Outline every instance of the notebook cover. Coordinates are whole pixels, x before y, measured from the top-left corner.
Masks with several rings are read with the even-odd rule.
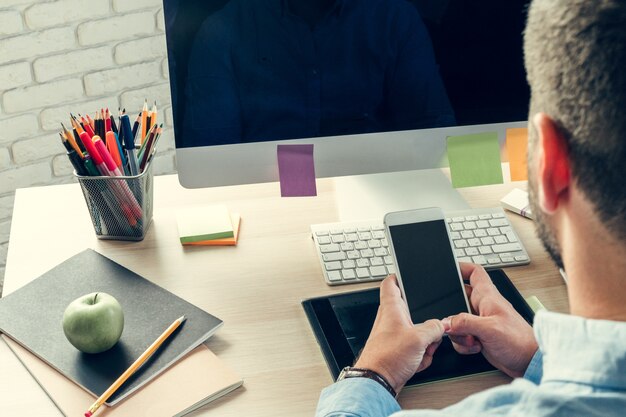
[[[379,288],[365,290],[309,299],[302,302],[305,312],[333,378],[337,378],[342,368],[353,364],[357,355],[364,346],[374,322],[379,305]],[[425,370],[416,374],[407,382],[407,386],[457,378],[481,373],[495,371],[494,367],[487,362],[483,355],[461,355],[456,352],[448,338],[444,338],[435,355],[431,366]],[[524,318],[528,322],[532,324],[534,313],[503,271],[499,270],[488,271],[493,282],[502,294]]]
[[[94,395],[99,396],[117,379],[174,320],[185,314],[187,319],[181,326],[138,371],[129,378],[106,402],[113,405],[149,381],[213,334],[221,326],[222,321],[94,251],[88,249],[63,262],[25,286],[0,299],[0,330],[70,379]],[[109,293],[117,299],[123,308],[125,321],[124,330],[120,340],[113,348],[98,354],[86,354],[79,351],[66,340],[62,327],[62,316],[67,305],[76,298],[95,291]]]
[[[98,412],[97,416],[128,417],[165,415],[172,416],[190,412],[224,395],[242,385],[243,381],[232,369],[209,350],[205,345],[201,344],[156,378],[151,383],[144,386],[131,396],[112,407],[104,406]],[[10,348],[29,371],[59,409],[65,416],[81,416],[93,402],[95,398],[8,337],[2,336]]]

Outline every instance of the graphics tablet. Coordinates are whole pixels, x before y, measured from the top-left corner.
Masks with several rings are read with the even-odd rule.
[[[305,312],[334,380],[337,378],[342,368],[353,365],[358,354],[363,347],[372,328],[379,304],[379,288],[308,299],[302,302]],[[407,386],[467,376],[496,370],[484,358],[482,354],[470,355],[460,355],[453,348],[449,338],[444,338],[434,357],[432,364],[429,368],[415,375],[408,381]],[[493,282],[502,294],[525,319],[532,326],[534,313],[509,279],[501,269],[488,272]]]

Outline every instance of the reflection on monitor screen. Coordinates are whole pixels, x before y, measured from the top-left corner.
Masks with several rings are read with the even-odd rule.
[[[275,180],[275,141],[291,141],[316,144],[316,170],[319,176],[355,174],[424,167],[422,163],[411,162],[422,150],[431,156],[435,167],[446,135],[462,126],[518,122],[527,119],[529,94],[523,66],[522,37],[527,1],[417,0],[164,0],[164,6],[177,155],[181,182],[194,186]],[[226,157],[234,165],[245,166],[245,171],[221,182],[217,177]],[[200,165],[220,166],[213,172],[198,173]],[[184,176],[197,177],[187,182]],[[405,156],[394,156],[394,150]]]

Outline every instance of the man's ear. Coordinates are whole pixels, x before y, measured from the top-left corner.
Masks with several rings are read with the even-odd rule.
[[[568,147],[566,140],[560,129],[550,117],[544,113],[538,113],[533,118],[533,123],[538,134],[538,146],[537,189],[538,203],[543,211],[547,214],[553,214],[557,209],[562,198],[566,196],[571,182],[569,154]]]

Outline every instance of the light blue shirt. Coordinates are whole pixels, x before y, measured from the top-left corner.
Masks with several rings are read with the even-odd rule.
[[[322,392],[315,417],[373,417],[394,415],[394,417],[475,417],[479,416],[536,417],[595,417],[626,416],[626,323],[591,319],[542,311],[536,315],[534,328],[539,347],[524,376],[507,385],[493,388],[471,396],[456,404],[441,410],[423,410],[401,411],[398,402],[378,383],[364,378],[347,379],[329,386]]]

